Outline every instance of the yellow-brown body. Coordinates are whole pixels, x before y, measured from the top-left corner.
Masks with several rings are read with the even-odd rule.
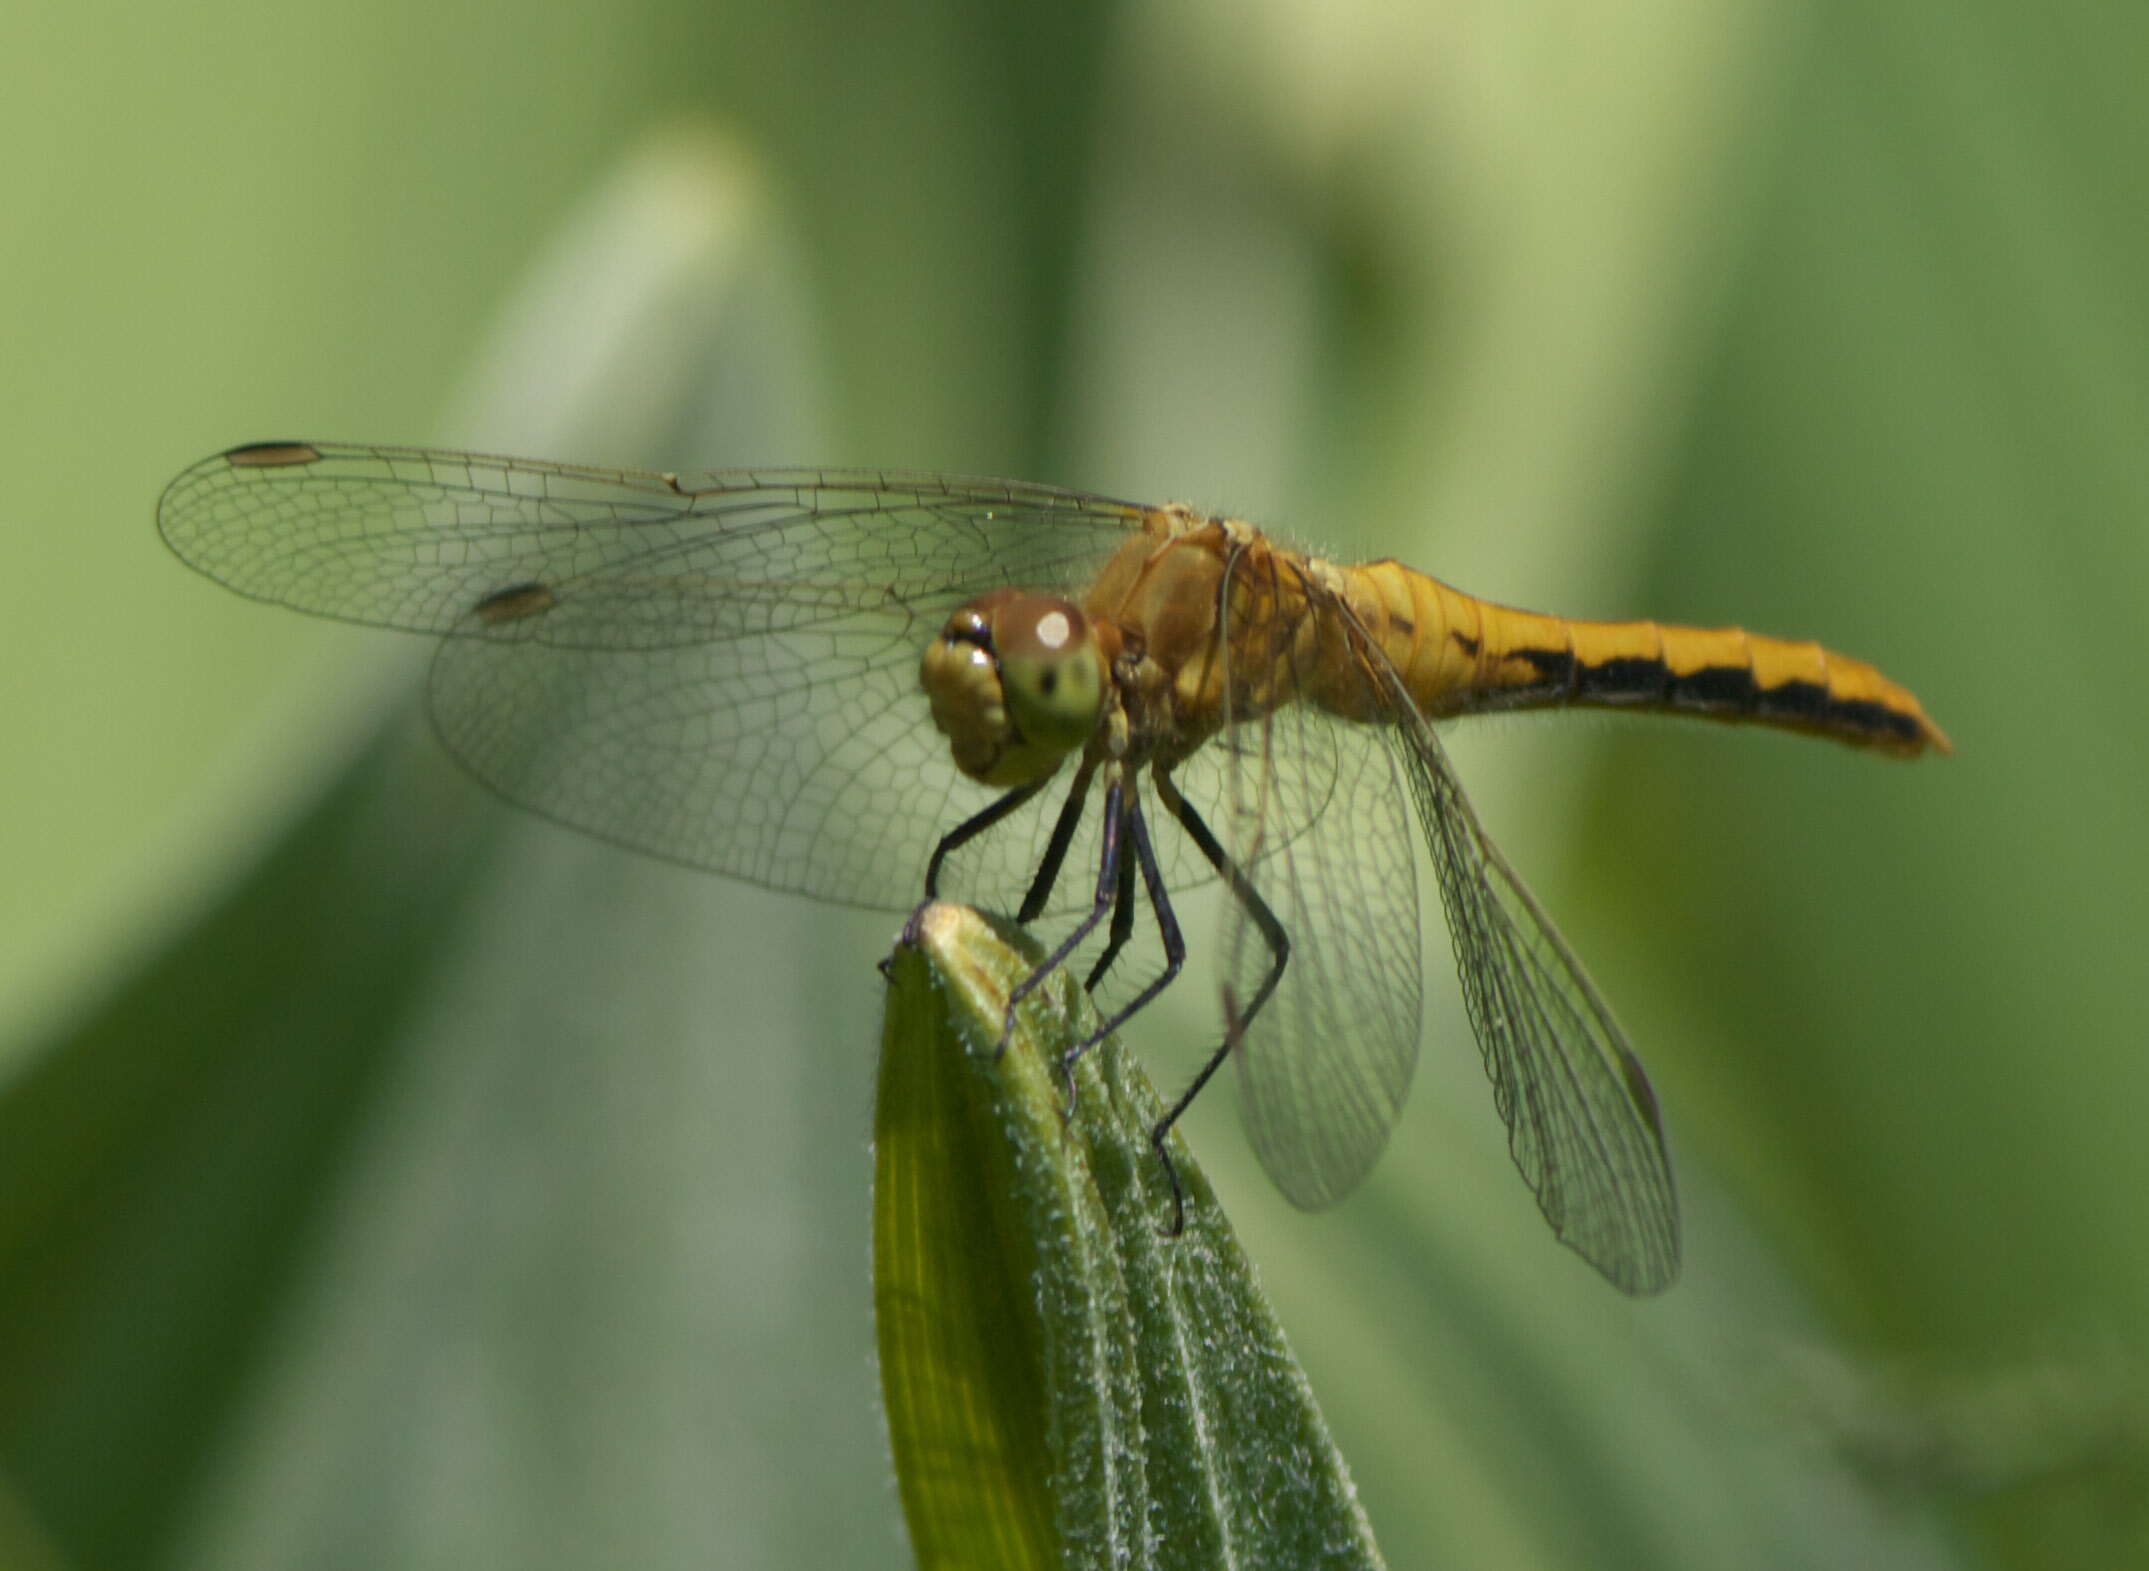
[[[1431,717],[1579,704],[1692,715],[1796,730],[1899,756],[1952,749],[1912,694],[1868,664],[1822,648],[1731,628],[1705,629],[1650,621],[1585,621],[1518,610],[1473,597],[1391,559],[1346,567],[1278,545],[1252,527],[1175,506],[1155,509],[1094,581],[1083,603],[1111,662],[1131,652],[1157,692],[1126,694],[1141,749],[1174,763],[1231,720],[1249,720],[1291,701],[1307,701],[1351,720],[1378,722],[1394,712],[1390,686],[1367,664],[1367,645],[1383,654],[1418,711]]]

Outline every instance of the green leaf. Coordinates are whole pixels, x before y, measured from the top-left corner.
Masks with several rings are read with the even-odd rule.
[[[1343,1460],[1208,1182],[1176,1135],[1171,1150],[1186,1202],[1184,1231],[1172,1235],[1170,1186],[1148,1138],[1163,1109],[1142,1071],[1112,1038],[1078,1060],[1070,1109],[1058,1065],[1096,1023],[1086,1000],[1064,973],[1025,1006],[1004,1052],[996,1052],[1009,991],[1036,965],[1036,946],[964,908],[936,904],[923,912],[893,959],[876,1122],[875,1282],[884,1393],[901,1491],[921,1566],[1376,1566],[1382,1563]]]

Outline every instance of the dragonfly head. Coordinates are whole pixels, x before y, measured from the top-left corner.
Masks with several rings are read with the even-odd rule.
[[[970,601],[956,611],[923,656],[921,678],[937,728],[948,737],[955,763],[966,775],[988,785],[1015,787],[1052,775],[1068,754],[1084,746],[1096,729],[1104,704],[1105,664],[1093,630],[1078,606],[1063,598],[1002,587]]]

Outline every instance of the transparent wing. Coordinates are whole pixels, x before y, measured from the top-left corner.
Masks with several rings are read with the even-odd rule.
[[[1353,1190],[1372,1168],[1399,1118],[1414,1070],[1420,1037],[1421,968],[1414,860],[1401,778],[1374,728],[1347,724],[1301,703],[1237,726],[1213,745],[1226,747],[1226,843],[1284,929],[1290,944],[1288,963],[1269,1003],[1250,1019],[1237,1056],[1243,1121],[1264,1168],[1288,1198],[1307,1209],[1331,1205]],[[1247,1008],[1273,961],[1270,947],[1245,907],[1233,901],[1226,918],[1225,961],[1235,1010]],[[1312,832],[1277,835],[1278,827],[1314,822]]]
[[[899,472],[763,469],[681,477],[414,449],[290,443],[239,448],[196,464],[167,487],[158,512],[163,536],[187,563],[243,594],[325,616],[446,636],[432,672],[432,711],[445,742],[474,773],[509,799],[579,828],[660,856],[828,900],[901,909],[918,899],[923,863],[937,837],[993,795],[959,777],[934,731],[915,677],[918,657],[955,605],[1003,583],[1077,595],[1145,513],[1139,506],[1038,485]],[[969,866],[966,882],[1000,897],[1021,886],[1050,822],[1043,802]]]
[[[1429,722],[1418,714],[1383,661],[1398,719],[1387,734],[1393,754],[1410,781],[1431,850],[1451,929],[1463,991],[1515,1160],[1555,1234],[1624,1291],[1639,1294],[1661,1290],[1678,1275],[1680,1256],[1676,1198],[1653,1090],[1615,1019],[1556,928],[1485,835]]]
[[[1273,582],[1235,588],[1231,603],[1262,622],[1260,635],[1226,640],[1236,658],[1282,674],[1286,692],[1304,690],[1293,661],[1356,672],[1365,689],[1347,709],[1388,718],[1382,725],[1349,724],[1299,702],[1237,722],[1211,746],[1224,748],[1226,844],[1290,935],[1290,961],[1268,1007],[1249,1024],[1239,1054],[1243,1114],[1264,1167],[1294,1202],[1321,1207],[1346,1195],[1372,1166],[1400,1114],[1418,1047],[1420,969],[1415,886],[1405,795],[1415,799],[1447,910],[1467,1004],[1517,1163],[1556,1235],[1627,1292],[1652,1292],[1670,1283],[1680,1263],[1676,1204],[1654,1096],[1619,1027],[1556,929],[1484,834],[1430,725],[1414,707],[1397,673],[1340,602],[1278,557]],[[1268,966],[1268,945],[1241,906],[1231,916],[1226,961],[1233,1005],[1243,1010]],[[1233,685],[1257,693],[1263,680],[1234,669]]]
[[[1374,727],[1350,724],[1304,699],[1349,635],[1349,618],[1290,551],[1260,545],[1231,556],[1222,593],[1219,642],[1228,666],[1222,731],[1195,758],[1213,757],[1220,767],[1218,812],[1224,845],[1288,942],[1288,960],[1263,1003],[1276,960],[1276,941],[1249,900],[1226,904],[1226,1022],[1242,1032],[1236,1053],[1244,1121],[1256,1153],[1285,1196],[1309,1209],[1332,1204],[1356,1187],[1371,1169],[1401,1113],[1418,1051],[1421,971],[1414,861],[1402,780]]]

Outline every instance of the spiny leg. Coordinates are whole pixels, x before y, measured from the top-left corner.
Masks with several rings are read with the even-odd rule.
[[[1007,792],[942,836],[929,859],[924,884],[924,897],[907,918],[898,941],[900,946],[915,946],[921,939],[920,920],[926,908],[938,898],[937,887],[944,860],[953,851],[1013,813],[1044,788],[1050,777]],[[879,961],[879,968],[884,977],[891,977],[892,954]]]
[[[1192,1080],[1151,1132],[1152,1147],[1164,1168],[1172,1191],[1174,1214],[1169,1233],[1175,1237],[1184,1229],[1184,1193],[1165,1141],[1171,1129],[1242,1040],[1248,1024],[1268,1002],[1282,978],[1290,954],[1288,933],[1191,804],[1187,803],[1162,771],[1157,774],[1158,796],[1222,878],[1233,897],[1244,907],[1270,951],[1272,962],[1249,1004],[1240,1012],[1233,991],[1227,986],[1224,997],[1226,1020],[1225,1036]]]
[[[1072,1099],[1074,1066],[1080,1057],[1147,1005],[1178,976],[1186,956],[1185,945],[1154,853],[1138,796],[1128,799],[1126,828],[1135,854],[1133,860],[1122,859],[1121,887],[1114,925],[1116,946],[1121,913],[1132,909],[1131,875],[1125,870],[1138,864],[1145,889],[1157,916],[1166,962],[1163,971],[1126,1004],[1066,1053],[1062,1060],[1063,1075]]]
[[[1017,923],[1026,925],[1041,915],[1049,899],[1080,820],[1095,767],[1094,761],[1085,759],[1077,770],[1045,851],[1017,915]]]
[[[1141,820],[1139,801],[1130,802],[1130,829],[1136,836],[1137,859],[1122,857],[1111,925],[1106,946],[1084,982],[1084,992],[1093,992],[1132,933],[1135,921],[1134,880],[1139,853],[1146,847],[1146,829]]]
[[[1018,1006],[1067,960],[1068,956],[1088,937],[1114,906],[1119,883],[1120,838],[1124,805],[1123,784],[1115,777],[1106,792],[1102,833],[1103,844],[1097,886],[1091,911],[1049,956],[1010,991],[1001,1037],[995,1048],[995,1059],[1004,1053],[1013,1032]]]
[[[949,854],[1011,814],[1040,792],[1048,782],[1048,778],[1017,787],[1001,796],[942,836],[929,859],[925,880],[925,898],[928,903],[937,898],[937,886],[944,860]]]

